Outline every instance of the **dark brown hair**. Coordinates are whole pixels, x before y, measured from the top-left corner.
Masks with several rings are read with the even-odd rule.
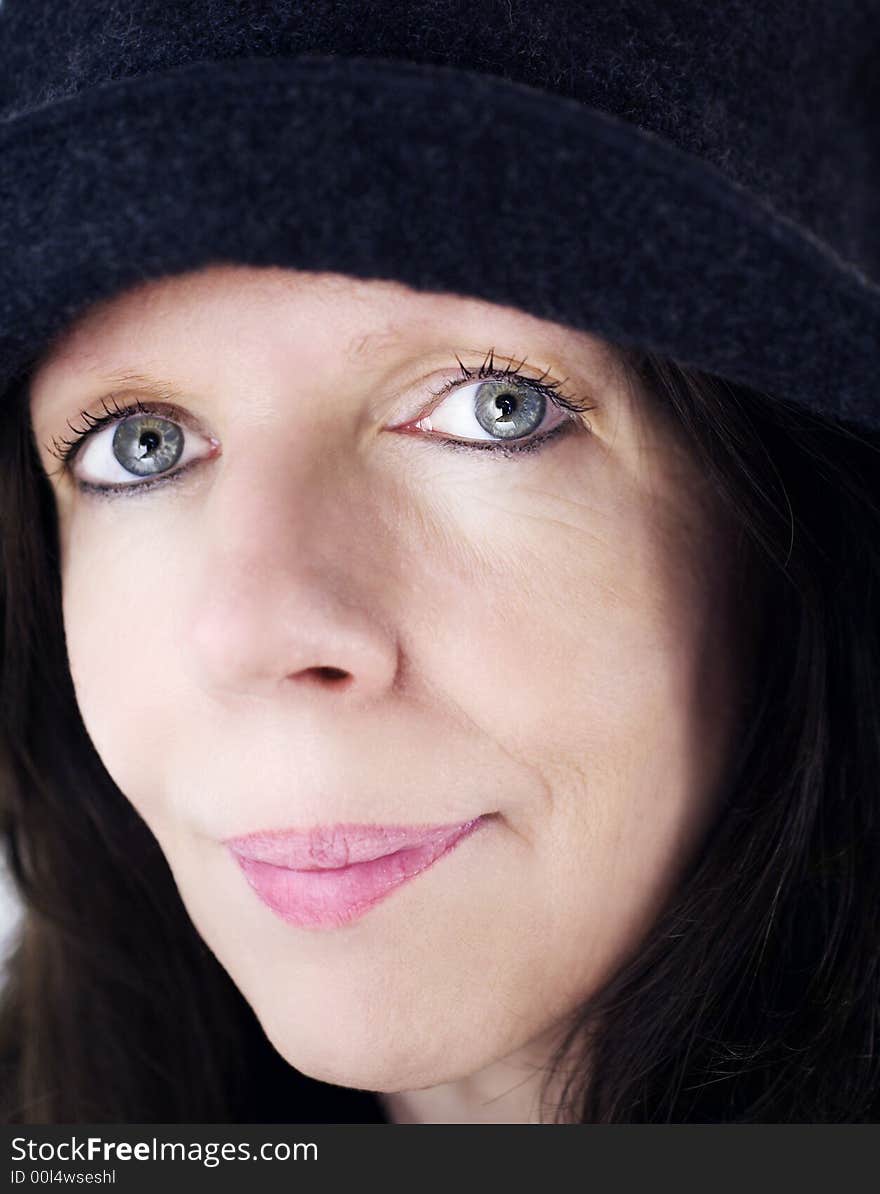
[[[586,1122],[876,1122],[880,1095],[877,1018],[880,1005],[880,729],[877,704],[880,669],[880,437],[648,354],[620,350],[627,365],[678,424],[737,526],[743,557],[742,601],[751,602],[757,667],[741,739],[718,816],[706,840],[637,951],[577,1013],[555,1061],[573,1074],[557,1118]],[[32,443],[24,375],[7,399],[6,432],[0,439],[0,613],[3,619],[0,688],[0,824],[8,862],[25,908],[22,935],[10,959],[0,1014],[4,1117],[7,1122],[340,1122],[379,1119],[369,1096],[316,1082],[297,1073],[269,1044],[248,1005],[194,929],[157,842],[105,771],[80,721],[64,645],[55,504]]]

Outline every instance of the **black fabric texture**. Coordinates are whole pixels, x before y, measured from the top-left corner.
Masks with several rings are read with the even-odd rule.
[[[880,353],[880,8],[875,0],[694,5],[681,2],[583,3],[336,3],[77,0],[2,0],[0,22],[0,393],[34,365],[59,330],[91,303],[139,281],[216,262],[279,266],[399,280],[417,289],[471,295],[654,351],[841,418],[880,427],[880,402],[874,376]]]

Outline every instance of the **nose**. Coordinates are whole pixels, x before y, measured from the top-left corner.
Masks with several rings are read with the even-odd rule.
[[[325,455],[300,466],[289,458],[231,464],[215,482],[199,511],[199,529],[192,544],[194,581],[182,636],[199,687],[217,695],[278,697],[279,693],[345,694],[346,700],[372,701],[394,684],[398,666],[398,645],[385,611],[390,594],[387,539],[367,482],[350,467]]]

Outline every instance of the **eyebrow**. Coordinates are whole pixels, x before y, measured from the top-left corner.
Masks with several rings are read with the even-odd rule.
[[[133,384],[147,391],[153,398],[181,399],[184,395],[176,385],[166,380],[136,371],[120,370],[101,375],[98,379],[99,384],[129,385]],[[358,334],[349,341],[347,352],[348,359],[354,363],[367,354],[370,350],[403,340],[409,333],[401,329],[399,322],[395,321],[378,330]],[[477,352],[481,350],[464,349],[468,352]]]
[[[123,370],[103,375],[98,379],[99,384],[109,384],[122,385],[135,384],[156,399],[175,400],[184,397],[183,392],[172,383],[148,374]]]
[[[158,400],[176,401],[185,398],[186,394],[174,383],[147,373],[125,370],[121,370],[100,375],[97,379],[98,385],[135,385],[149,396]],[[400,333],[390,327],[380,331],[359,335],[350,341],[348,351],[349,359],[354,362],[361,357],[372,347],[387,343],[391,340],[397,342],[403,338]],[[458,350],[463,355],[488,356],[488,349],[481,347],[465,347]],[[516,358],[495,352],[496,359],[503,362],[513,362]]]
[[[177,384],[147,373],[122,369],[98,376],[95,380],[99,386],[133,386],[146,398],[161,402],[184,403],[192,396],[192,392],[181,389]],[[347,353],[349,361],[354,365],[372,350],[399,343],[412,334],[412,329],[401,329],[399,322],[392,322],[377,330],[357,334],[348,342]],[[496,351],[494,347],[488,348],[484,346],[461,347],[457,351],[449,347],[449,351],[453,356],[489,358],[490,351],[499,364],[517,367],[517,362],[524,364],[526,359]]]

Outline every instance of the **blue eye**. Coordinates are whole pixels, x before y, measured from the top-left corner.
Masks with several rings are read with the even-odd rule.
[[[176,423],[160,416],[147,414],[132,416],[118,422],[112,438],[111,449],[115,460],[127,471],[139,476],[146,476],[166,471],[178,463],[184,451],[184,433]]]
[[[72,467],[75,456],[77,485],[86,492],[112,493],[124,490],[140,491],[179,476],[192,464],[210,455],[216,442],[190,430],[185,431],[178,421],[138,403],[136,408],[119,408],[92,422],[92,426],[81,434],[76,428],[77,440],[69,441],[64,463]],[[139,477],[156,478],[147,482],[132,480]]]
[[[436,401],[427,414],[395,430],[408,431],[412,428],[434,440],[444,449],[487,452],[510,459],[541,449],[554,439],[574,431],[590,432],[590,424],[580,416],[596,408],[596,403],[564,395],[559,382],[546,380],[547,370],[536,378],[523,375],[524,359],[516,366],[496,367],[492,348],[477,371],[467,367],[456,357],[462,377],[451,379],[434,396]],[[558,415],[548,428],[545,419],[548,410]],[[443,426],[448,416],[452,418],[453,426]]]
[[[442,399],[428,414],[411,425],[437,438],[444,447],[495,451],[507,456],[537,449],[559,433],[573,429],[579,421],[563,409],[554,392],[535,381],[519,376],[506,373],[464,385],[457,383],[441,391]],[[558,416],[547,427],[547,413]]]

